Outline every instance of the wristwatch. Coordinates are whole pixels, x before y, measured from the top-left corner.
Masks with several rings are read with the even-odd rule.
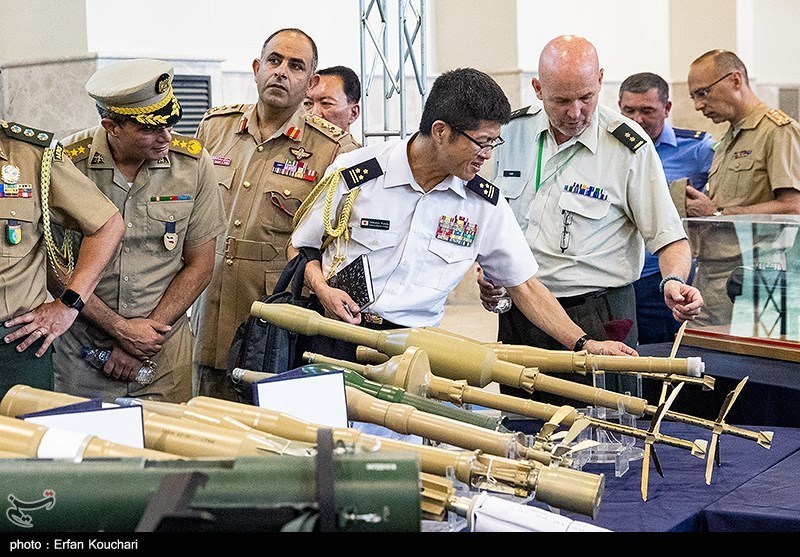
[[[574,353],[575,352],[579,352],[583,350],[584,350],[585,345],[590,339],[589,334],[584,334],[586,335],[581,336],[576,342],[573,348]]]
[[[79,312],[83,309],[85,304],[80,295],[76,292],[70,289],[65,289],[60,296],[59,299],[63,304],[70,308],[74,308]]]
[[[724,216],[724,207],[717,207],[716,211],[711,214],[716,217],[723,216]]]

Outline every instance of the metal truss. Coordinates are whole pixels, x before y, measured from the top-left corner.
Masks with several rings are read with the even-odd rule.
[[[407,122],[407,107],[409,96],[406,72],[406,67],[409,61],[413,70],[413,81],[420,98],[420,107],[424,105],[427,94],[426,33],[425,0],[397,0],[396,20],[393,28],[386,0],[360,0],[360,43],[361,57],[360,76],[362,84],[361,115],[362,135],[365,146],[371,137],[394,137],[405,138],[409,133]],[[382,109],[382,122],[373,124],[369,106],[377,106]],[[382,85],[382,94],[375,96],[373,89]],[[397,51],[391,47],[390,40],[397,40]]]

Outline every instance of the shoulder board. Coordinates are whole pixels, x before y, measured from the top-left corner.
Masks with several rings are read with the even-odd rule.
[[[769,119],[779,126],[785,125],[791,122],[791,117],[779,109],[774,108],[768,111],[766,115]]]
[[[45,147],[49,146],[53,136],[52,133],[29,127],[13,122],[0,121],[0,126],[6,134],[9,137],[40,146]]]
[[[616,127],[611,133],[615,137],[634,153],[647,142],[627,124],[623,122]]]
[[[525,106],[527,107],[520,108],[512,112],[510,116],[511,119],[522,116],[527,114],[527,113],[530,108],[530,106]]]
[[[373,158],[347,168],[342,171],[342,177],[350,190],[363,183],[377,178],[383,175],[383,171],[377,159]]]
[[[316,129],[332,139],[337,141],[349,133],[337,126],[318,116],[306,115],[305,120],[306,124]]]
[[[81,161],[88,158],[93,138],[92,136],[68,145],[64,147],[64,152],[72,161],[74,163]]]
[[[172,133],[172,140],[170,146],[170,151],[177,152],[188,155],[194,158],[199,158],[202,152],[203,144],[197,139],[192,137],[184,136],[174,133]]]
[[[706,132],[701,130],[694,130],[677,128],[673,128],[676,137],[689,138],[698,139],[702,139],[706,136]]]
[[[225,105],[209,108],[204,115],[204,117],[222,115],[226,114],[241,113],[245,112],[247,105],[243,104],[236,104],[232,105]]]
[[[477,175],[466,184],[466,188],[477,194],[482,198],[490,202],[493,206],[497,204],[499,197],[499,189],[490,182],[486,180],[479,175]]]

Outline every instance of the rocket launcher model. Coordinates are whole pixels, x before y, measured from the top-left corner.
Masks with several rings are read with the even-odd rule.
[[[529,399],[493,392],[467,385],[464,381],[456,381],[432,375],[425,350],[411,347],[400,356],[393,357],[383,364],[375,365],[362,365],[313,354],[313,361],[329,363],[354,369],[370,379],[400,386],[411,392],[425,393],[427,397],[459,404],[475,404],[541,420],[547,423],[538,437],[545,439],[560,425],[572,426],[581,421],[602,429],[642,439],[652,438],[657,442],[688,450],[699,458],[705,457],[705,443],[701,441],[693,442],[661,434],[653,437],[651,433],[634,427],[586,416],[569,406],[557,406]]]
[[[514,459],[534,460],[545,465],[551,465],[556,461],[548,451],[537,447],[529,447],[524,444],[525,437],[523,433],[500,433],[445,417],[427,413],[407,404],[388,402],[379,399],[348,384],[346,388],[348,419],[380,425],[402,434],[415,435],[446,444]],[[238,368],[233,371],[232,379],[253,383],[273,376],[277,374],[255,372]],[[342,369],[326,364],[313,364],[300,368],[304,373],[313,374]],[[558,463],[565,466],[571,466],[571,459],[562,457]]]
[[[179,460],[179,456],[159,451],[138,448],[111,442],[91,435],[47,427],[11,417],[0,416],[0,452],[13,454],[20,458],[70,459],[75,460],[98,458],[143,458],[151,460]]]
[[[451,469],[458,480],[468,485],[473,489],[483,489],[525,497],[533,495],[535,499],[552,506],[594,517],[598,509],[604,486],[604,476],[561,467],[546,467],[535,461],[520,461],[473,451],[456,451],[409,443],[367,434],[351,428],[331,428],[335,442],[350,445],[359,445],[368,450],[410,451],[419,454],[420,471],[443,476]],[[318,430],[322,427],[280,412],[210,397],[194,397],[187,404],[205,413],[218,416],[229,416],[256,429],[290,439],[314,443]]]
[[[493,382],[521,389],[531,393],[536,390],[583,402],[589,405],[617,409],[621,406],[626,412],[635,416],[656,416],[660,406],[651,405],[646,399],[623,394],[545,375],[536,368],[529,368],[499,359],[491,348],[457,335],[433,332],[429,329],[399,329],[378,331],[323,317],[314,311],[289,304],[267,304],[256,301],[251,305],[251,314],[278,326],[307,336],[320,335],[370,347],[390,356],[401,355],[409,346],[426,350],[432,369],[441,376],[456,380],[464,380],[470,386],[483,387]],[[754,432],[724,423],[719,423],[668,410],[664,418],[734,435],[755,441],[766,449],[770,447],[773,432]]]
[[[185,419],[148,410],[145,405],[143,412],[145,447],[153,450],[154,455],[165,453],[191,458],[233,458],[243,456],[262,456],[269,453],[283,454],[291,448],[291,443],[243,426],[238,429],[223,425],[196,412]],[[88,400],[80,397],[38,389],[24,385],[16,385],[9,390],[0,404],[0,413],[7,415],[19,415],[58,407]],[[152,407],[157,405],[182,406],[154,402]],[[110,454],[105,456],[133,456],[122,454]],[[190,408],[183,406],[185,410],[191,412]]]

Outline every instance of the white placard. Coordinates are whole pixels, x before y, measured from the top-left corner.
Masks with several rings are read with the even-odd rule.
[[[60,408],[19,416],[24,420],[51,428],[89,434],[108,441],[137,448],[144,448],[144,434],[142,406],[124,407],[114,406],[105,408],[65,412]]]
[[[289,372],[277,375],[254,384],[254,401],[257,406],[286,414],[317,425],[336,428],[348,428],[348,421],[344,374],[341,370],[316,374],[297,374]]]

